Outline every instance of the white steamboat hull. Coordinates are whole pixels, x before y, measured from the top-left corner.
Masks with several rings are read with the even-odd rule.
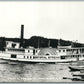
[[[24,62],[33,63],[65,63],[74,62],[78,60],[76,58],[64,59],[60,59],[60,57],[56,59],[47,59],[49,58],[45,59],[37,59],[31,58],[27,58],[28,55],[26,55],[23,53],[12,53],[0,52],[0,59],[12,61]],[[11,54],[16,54],[18,56],[15,58],[11,58]],[[82,58],[79,58],[79,60],[84,60],[84,57],[80,57]],[[33,54],[32,58],[34,56]],[[25,58],[23,57],[26,56]],[[43,57],[42,55],[41,57]],[[39,57],[39,56],[38,55],[38,57]],[[46,57],[47,57],[47,56],[46,55]],[[50,57],[50,56],[49,55],[49,57]]]
[[[76,62],[78,60],[74,59],[64,59],[66,60],[62,59],[63,60],[59,59],[60,60],[57,59],[53,60],[55,59],[51,60],[53,59],[49,60],[50,59],[45,60],[41,59],[26,59],[14,58],[4,57],[0,57],[0,59],[4,60],[13,61],[21,62],[34,63],[65,63]],[[84,59],[80,59],[83,60],[84,60]]]
[[[16,59],[12,58],[0,58],[4,60],[15,61],[22,62],[35,63],[64,63],[75,62],[77,60],[37,60],[31,59],[33,60],[22,59],[18,59],[14,58]]]

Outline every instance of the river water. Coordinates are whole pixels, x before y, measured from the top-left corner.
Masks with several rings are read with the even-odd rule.
[[[6,61],[0,60],[0,82],[74,82],[70,79],[68,78],[72,78],[72,71],[71,73],[69,67],[68,69],[69,64],[67,63],[65,63],[61,64],[63,63],[49,64],[45,64],[39,63],[35,64],[23,63],[13,63],[9,61]],[[64,77],[67,77],[67,79],[64,79]]]

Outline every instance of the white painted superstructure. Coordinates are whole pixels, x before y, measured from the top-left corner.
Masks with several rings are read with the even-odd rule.
[[[62,47],[60,48],[35,48],[31,47],[27,48],[20,48],[20,43],[16,42],[8,41],[7,40],[6,45],[5,51],[0,51],[0,58],[2,59],[14,61],[30,62],[37,62],[35,63],[40,62],[50,63],[61,62],[68,62],[80,60],[84,60],[84,49],[83,47],[79,48]]]

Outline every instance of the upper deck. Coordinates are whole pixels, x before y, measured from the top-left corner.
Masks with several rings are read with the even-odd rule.
[[[8,41],[6,43],[6,49],[5,47],[6,51],[6,52],[15,53],[22,53],[32,55],[50,55],[48,56],[53,55],[55,56],[68,55],[66,56],[71,55],[80,55],[84,54],[84,47],[78,47],[72,48],[69,46],[63,46],[56,48],[36,48],[32,47],[24,48],[20,47],[20,43],[16,42]]]

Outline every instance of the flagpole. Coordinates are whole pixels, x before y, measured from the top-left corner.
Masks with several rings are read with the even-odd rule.
[[[49,48],[50,46],[50,41],[49,39],[48,46]]]
[[[38,49],[39,47],[39,37],[38,39]]]

